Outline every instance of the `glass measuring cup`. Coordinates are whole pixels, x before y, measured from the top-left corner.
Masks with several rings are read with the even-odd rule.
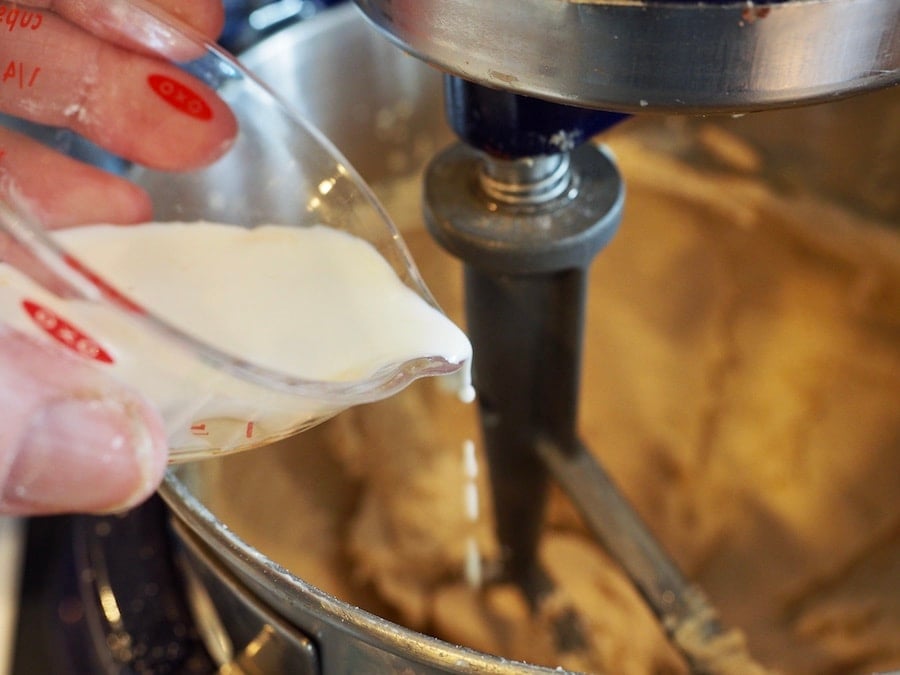
[[[17,14],[2,56],[15,65],[6,85],[18,88],[24,101],[41,87],[53,85],[64,123],[78,130],[89,126],[93,93],[108,85],[101,55],[87,65],[97,78],[74,77],[63,59],[44,60],[33,39],[62,21],[73,34],[100,36],[127,53],[133,68],[121,85],[132,94],[122,99],[122,114],[145,118],[144,132],[152,134],[150,167],[135,163],[129,152],[103,153],[71,131],[37,130],[46,144],[75,156],[86,152],[141,187],[152,210],[152,220],[165,229],[166,242],[199,241],[194,259],[180,251],[181,269],[196,268],[208,252],[203,240],[191,239],[209,221],[242,232],[314,233],[340,231],[336,241],[368,256],[351,271],[373,270],[375,277],[357,276],[347,286],[380,288],[386,269],[397,283],[390,292],[419,303],[423,325],[385,326],[378,295],[358,296],[351,307],[338,300],[321,315],[303,315],[309,306],[299,300],[314,285],[307,279],[297,287],[278,287],[277,298],[247,296],[235,301],[229,293],[269,276],[293,282],[290,269],[317,261],[283,256],[235,271],[249,254],[222,260],[201,283],[170,280],[174,267],[141,286],[111,275],[94,255],[99,248],[80,236],[87,231],[111,234],[107,228],[94,229],[81,202],[73,213],[53,211],[26,194],[14,169],[15,152],[0,148],[0,288],[0,323],[82,358],[140,390],[160,410],[166,425],[172,462],[262,445],[312,426],[349,406],[389,396],[419,377],[458,372],[471,356],[467,340],[441,313],[421,279],[396,229],[362,180],[326,139],[217,46],[140,0],[105,0],[76,15],[39,10]],[[279,344],[297,342],[307,351],[329,346],[333,369],[315,368],[312,376],[296,368],[281,368],[281,353],[260,355],[234,348],[227,335],[210,334],[210,323],[222,332],[221,314],[237,309],[238,319],[223,324],[234,332],[265,336],[292,329]],[[442,335],[432,349],[421,344],[406,353],[386,351],[384,341],[361,357],[351,347],[374,342],[377,334],[393,343],[427,325]],[[199,296],[185,318],[156,305],[151,291],[167,284],[176,295]],[[139,266],[149,252],[138,239],[117,249],[117,257],[131,256],[124,266]],[[189,167],[173,166],[168,158],[196,142],[200,147]],[[333,289],[332,276],[316,281],[314,292]],[[318,331],[336,313],[342,317],[330,333]],[[116,238],[147,230],[116,227]],[[206,131],[215,122],[228,132],[217,136]],[[291,313],[302,315],[293,323],[280,320]],[[253,238],[242,240],[244,249],[253,249]],[[0,5],[8,19],[13,6]],[[96,176],[83,172],[85,186]],[[92,128],[104,141],[102,125]]]

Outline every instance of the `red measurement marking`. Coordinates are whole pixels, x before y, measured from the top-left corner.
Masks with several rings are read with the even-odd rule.
[[[25,29],[38,30],[42,24],[43,20],[43,16],[41,12],[13,7],[0,6],[0,25],[5,25],[8,31],[11,32],[19,28]]]
[[[245,434],[246,438],[252,438],[254,430],[254,422],[250,420],[247,424]]]
[[[63,319],[53,312],[33,301],[27,299],[22,301],[22,305],[26,312],[37,325],[55,340],[70,349],[83,356],[100,362],[112,364],[114,359],[95,341],[75,326]]]
[[[190,116],[200,120],[210,120],[213,116],[213,112],[209,105],[198,95],[185,85],[167,76],[159,74],[153,74],[148,77],[148,83],[155,93],[176,109]]]
[[[206,424],[195,424],[191,426],[191,433],[195,436],[209,436],[209,432],[206,429]]]
[[[93,283],[106,297],[115,301],[128,308],[129,310],[139,314],[145,314],[146,310],[141,307],[122,294],[90,270],[84,266],[76,259],[70,256],[66,255],[63,259],[68,266],[80,273]]]
[[[33,87],[41,70],[39,66],[32,67],[25,64],[24,62],[12,60],[8,64],[3,70],[3,74],[0,80],[4,84],[10,84],[17,85],[19,89],[24,89]]]
[[[205,423],[201,423],[192,425],[190,429],[193,435],[200,436],[205,436],[209,435],[207,428]]]

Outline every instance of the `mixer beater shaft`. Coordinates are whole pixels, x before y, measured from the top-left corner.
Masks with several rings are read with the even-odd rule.
[[[547,436],[565,444],[573,440],[573,415],[577,394],[581,317],[576,308],[584,287],[583,270],[528,276],[494,275],[470,266],[465,270],[466,308],[474,350],[480,355],[474,373],[493,495],[498,536],[505,547],[503,565],[506,576],[521,587],[532,603],[539,598],[546,584],[538,570],[536,555],[549,483],[546,465],[534,451],[536,439]]]
[[[613,235],[621,218],[625,190],[613,159],[601,148],[583,141],[599,128],[619,121],[621,115],[591,112],[489,89],[450,77],[446,88],[451,123],[469,144],[458,144],[440,154],[427,169],[425,191],[426,222],[438,242],[464,262],[467,325],[474,352],[473,377],[478,396],[504,578],[518,585],[534,608],[553,588],[537,557],[550,480],[555,479],[580,511],[591,531],[623,568],[695,673],[763,672],[748,656],[738,633],[725,631],[700,590],[686,580],[578,437],[577,418],[588,267]],[[564,615],[556,626],[561,648],[580,646],[578,616]],[[575,146],[571,152],[559,150],[560,138]]]

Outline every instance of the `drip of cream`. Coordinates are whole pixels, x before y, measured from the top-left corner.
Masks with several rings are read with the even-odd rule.
[[[470,439],[463,442],[463,471],[464,477],[463,500],[466,517],[472,531],[466,538],[466,545],[464,557],[464,577],[469,586],[474,589],[482,588],[483,576],[482,556],[475,531],[480,515],[480,506],[477,486],[478,466],[474,442]]]
[[[402,283],[386,260],[366,241],[328,226],[297,227],[266,225],[250,229],[232,225],[197,222],[127,226],[93,225],[57,231],[53,236],[70,254],[106,282],[151,313],[218,350],[285,375],[320,382],[360,381],[417,359],[432,359],[462,366],[456,377],[460,398],[473,398],[469,367],[472,348],[464,334],[447,317]],[[296,395],[243,380],[215,368],[105,304],[61,299],[34,283],[8,264],[0,264],[0,317],[13,328],[58,341],[72,337],[58,326],[70,327],[95,350],[79,348],[88,358],[98,347],[109,360],[99,364],[140,390],[163,412],[173,449],[191,453],[253,445],[311,425],[361,400]]]

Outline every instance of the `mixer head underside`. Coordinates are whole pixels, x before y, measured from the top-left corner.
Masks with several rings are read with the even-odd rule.
[[[480,84],[577,106],[630,112],[643,110],[720,112],[754,110],[827,100],[897,83],[900,78],[900,4],[893,0],[783,0],[779,2],[728,1],[682,2],[667,0],[517,0],[513,2],[485,2],[478,0],[356,0],[367,17],[403,49],[449,73]]]

